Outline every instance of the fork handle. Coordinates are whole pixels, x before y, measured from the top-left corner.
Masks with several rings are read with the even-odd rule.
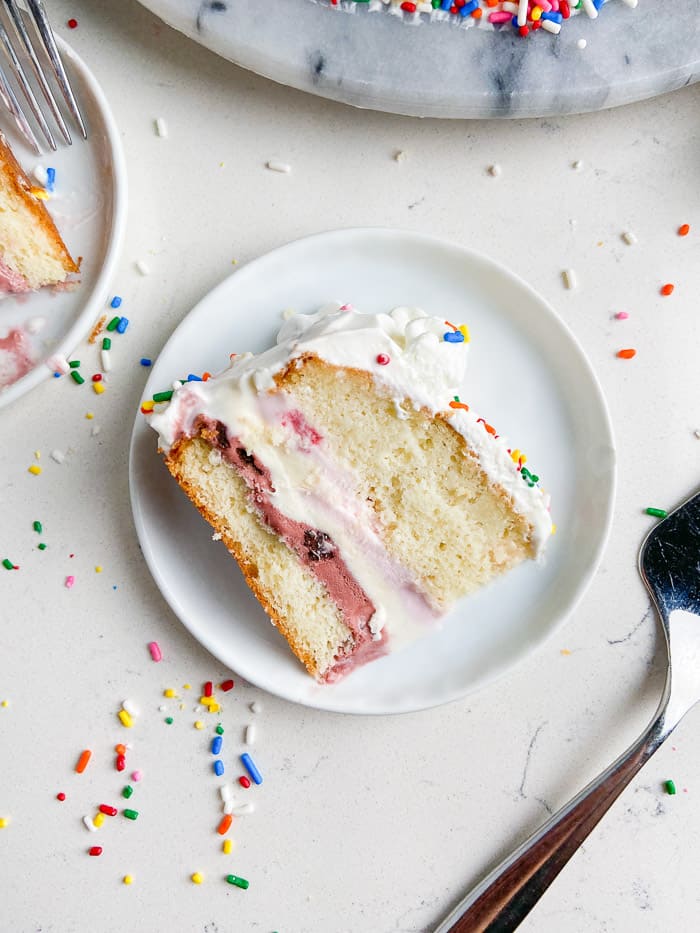
[[[467,895],[437,929],[435,933],[508,933],[517,928],[582,843],[636,774],[673,730],[680,718],[668,719],[666,698],[647,730],[611,765],[554,815]]]

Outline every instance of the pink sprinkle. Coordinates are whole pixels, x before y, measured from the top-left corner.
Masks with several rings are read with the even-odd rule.
[[[626,312],[622,311],[615,313],[615,319],[620,320],[625,320],[629,318],[629,314]]]
[[[488,15],[488,22],[496,24],[500,23],[509,22],[512,18],[512,14],[507,12],[493,12]]]
[[[72,575],[70,575],[66,577],[65,582],[65,587],[69,589],[72,588],[75,582],[75,577]]]
[[[390,362],[390,358],[387,354],[381,353],[376,356],[376,362],[380,365],[386,365]]]
[[[345,312],[349,311],[354,310],[352,304],[348,303],[342,305],[339,310]]]
[[[160,662],[162,659],[162,653],[160,648],[157,642],[154,641],[150,643],[149,642],[148,646],[153,662]]]
[[[139,770],[135,770],[137,771],[132,772],[131,776],[134,782],[138,782],[141,781],[142,777],[142,772]]]

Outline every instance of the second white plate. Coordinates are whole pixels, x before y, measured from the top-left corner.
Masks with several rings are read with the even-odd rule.
[[[140,413],[136,418],[131,447],[130,486],[136,528],[147,564],[168,603],[194,636],[225,664],[253,683],[287,699],[322,709],[359,713],[388,713],[421,709],[456,699],[500,674],[534,650],[569,613],[583,593],[599,562],[611,519],[615,482],[614,445],[608,413],[598,382],[579,344],[553,311],[527,284],[491,260],[458,246],[428,237],[394,230],[354,229],[317,235],[284,246],[243,267],[204,298],[177,328],[156,362],[145,390],[145,399],[189,373],[224,369],[232,352],[258,352],[272,344],[285,308],[307,314],[332,299],[350,302],[364,312],[387,311],[398,305],[412,305],[470,328],[472,339],[467,378],[461,397],[528,455],[528,462],[552,497],[552,513],[559,530],[551,541],[544,566],[530,562],[460,603],[440,628],[408,648],[363,667],[336,685],[319,686],[305,673],[250,592],[232,558],[169,475],[156,452],[157,438]]]

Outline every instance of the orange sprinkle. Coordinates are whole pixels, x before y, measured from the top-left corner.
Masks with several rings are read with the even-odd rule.
[[[449,406],[454,409],[463,409],[469,412],[469,406],[464,403],[460,401],[452,400],[454,401],[450,401]]]
[[[205,383],[207,381],[211,378],[211,374],[208,372],[204,372],[202,375],[202,379]]]
[[[673,293],[675,286],[671,283],[667,283],[662,286],[660,290],[661,295],[665,296],[669,296]]]
[[[227,833],[231,825],[232,821],[232,816],[229,814],[225,814],[221,820],[217,829],[217,833],[223,836]]]
[[[115,751],[117,754],[124,755],[126,754],[126,747],[125,745],[120,743],[115,746]]]
[[[458,329],[455,325],[450,322],[446,320],[444,322],[447,326],[451,327],[455,333]]]
[[[471,14],[471,17],[475,19],[481,19],[482,17],[482,12],[481,8],[476,8],[478,9],[473,10]]]
[[[623,359],[632,359],[636,354],[636,349],[630,348],[626,349],[622,349],[617,352],[617,357]]]
[[[90,759],[91,755],[91,750],[84,750],[81,754],[74,770],[78,773],[83,773]]]
[[[679,228],[677,232],[679,236],[687,236],[690,231],[690,225],[684,222]]]

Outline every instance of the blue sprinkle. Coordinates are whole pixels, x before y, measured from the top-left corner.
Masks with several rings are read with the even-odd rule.
[[[548,20],[557,23],[561,23],[563,18],[561,13],[556,12],[543,12],[540,18],[543,20]]]
[[[217,776],[223,775],[224,771],[224,763],[219,759],[214,762],[214,771]]]
[[[211,753],[215,755],[219,754],[221,750],[223,740],[221,735],[218,735],[213,738],[211,746]]]
[[[55,168],[49,167],[46,170],[46,190],[53,193],[54,189],[56,172]]]
[[[129,324],[129,319],[125,317],[121,317],[116,327],[116,331],[121,334],[125,332]]]
[[[187,381],[203,381],[201,377],[197,375],[193,374],[189,374],[187,378]]]
[[[152,360],[149,358],[145,358],[145,357],[140,359],[140,364],[145,367],[150,367],[152,364]]]
[[[459,10],[459,14],[463,17],[470,15],[478,6],[478,0],[471,0],[467,4]]]
[[[119,296],[114,296],[110,304],[110,307],[115,309],[120,307],[122,303],[122,298]]]
[[[245,767],[254,783],[258,785],[262,783],[263,779],[257,767],[248,754],[245,753],[240,756],[241,761]]]
[[[444,342],[457,343],[464,342],[464,336],[459,330],[454,332],[446,332],[443,336]]]
[[[62,374],[59,372],[57,371],[53,373],[54,378],[60,378]]]

